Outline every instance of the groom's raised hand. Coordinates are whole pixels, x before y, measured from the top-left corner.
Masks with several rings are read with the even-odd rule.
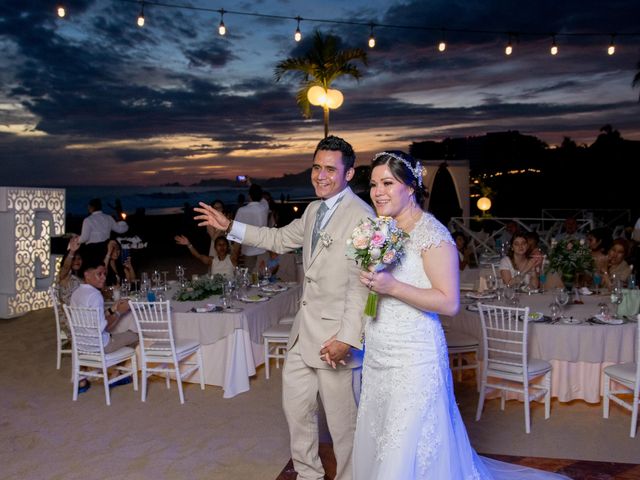
[[[227,232],[231,222],[222,212],[216,210],[212,207],[203,202],[199,202],[200,207],[195,207],[194,211],[202,215],[195,216],[194,219],[200,222],[197,226],[205,226],[209,225],[217,229]]]
[[[338,363],[342,365],[347,365],[345,360],[350,354],[350,345],[341,341],[337,340],[335,334],[321,345],[320,356],[321,359],[330,365],[335,369]]]

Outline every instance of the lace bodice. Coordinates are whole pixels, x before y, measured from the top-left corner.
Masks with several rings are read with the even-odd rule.
[[[423,213],[422,218],[418,220],[414,228],[410,233],[410,237],[405,245],[405,253],[401,261],[390,273],[397,279],[405,283],[421,288],[431,288],[431,282],[425,273],[421,255],[423,251],[439,246],[442,242],[455,244],[448,230],[429,213]],[[385,310],[393,310],[393,317],[398,317],[410,320],[425,313],[394,298],[386,298],[382,297],[379,306],[379,319],[392,318]]]

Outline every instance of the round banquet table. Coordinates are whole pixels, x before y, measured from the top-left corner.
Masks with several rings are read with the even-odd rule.
[[[552,396],[563,402],[580,399],[590,403],[599,403],[603,392],[603,369],[612,364],[634,361],[637,338],[637,322],[627,321],[621,325],[608,325],[594,324],[586,321],[598,313],[598,304],[604,302],[608,304],[611,312],[615,311],[605,295],[582,295],[583,304],[568,304],[561,315],[583,321],[577,324],[529,322],[528,348],[530,357],[543,359],[552,363]],[[461,297],[461,306],[459,313],[453,317],[442,317],[442,323],[446,329],[467,333],[482,341],[482,328],[478,312],[469,310],[469,301],[462,292]],[[529,306],[531,312],[539,312],[549,316],[549,307],[555,298],[552,293],[530,295],[519,294],[520,307]],[[486,303],[496,303],[493,299],[481,300]]]

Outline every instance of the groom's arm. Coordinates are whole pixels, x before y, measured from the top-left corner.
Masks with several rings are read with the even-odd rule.
[[[304,225],[306,214],[302,218],[293,220],[290,224],[280,228],[258,227],[234,221],[227,238],[232,241],[280,253],[285,253],[303,246],[304,240]]]

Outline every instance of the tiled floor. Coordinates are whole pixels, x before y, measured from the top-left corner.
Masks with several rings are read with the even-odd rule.
[[[495,455],[486,455],[492,458],[510,463],[522,465],[553,472],[561,473],[575,480],[640,480],[640,465],[603,462],[577,461],[562,459],[557,459]],[[332,449],[330,444],[320,444],[320,456],[326,471],[325,480],[333,480],[335,473],[335,461]],[[276,480],[295,480],[297,475],[290,460]]]

